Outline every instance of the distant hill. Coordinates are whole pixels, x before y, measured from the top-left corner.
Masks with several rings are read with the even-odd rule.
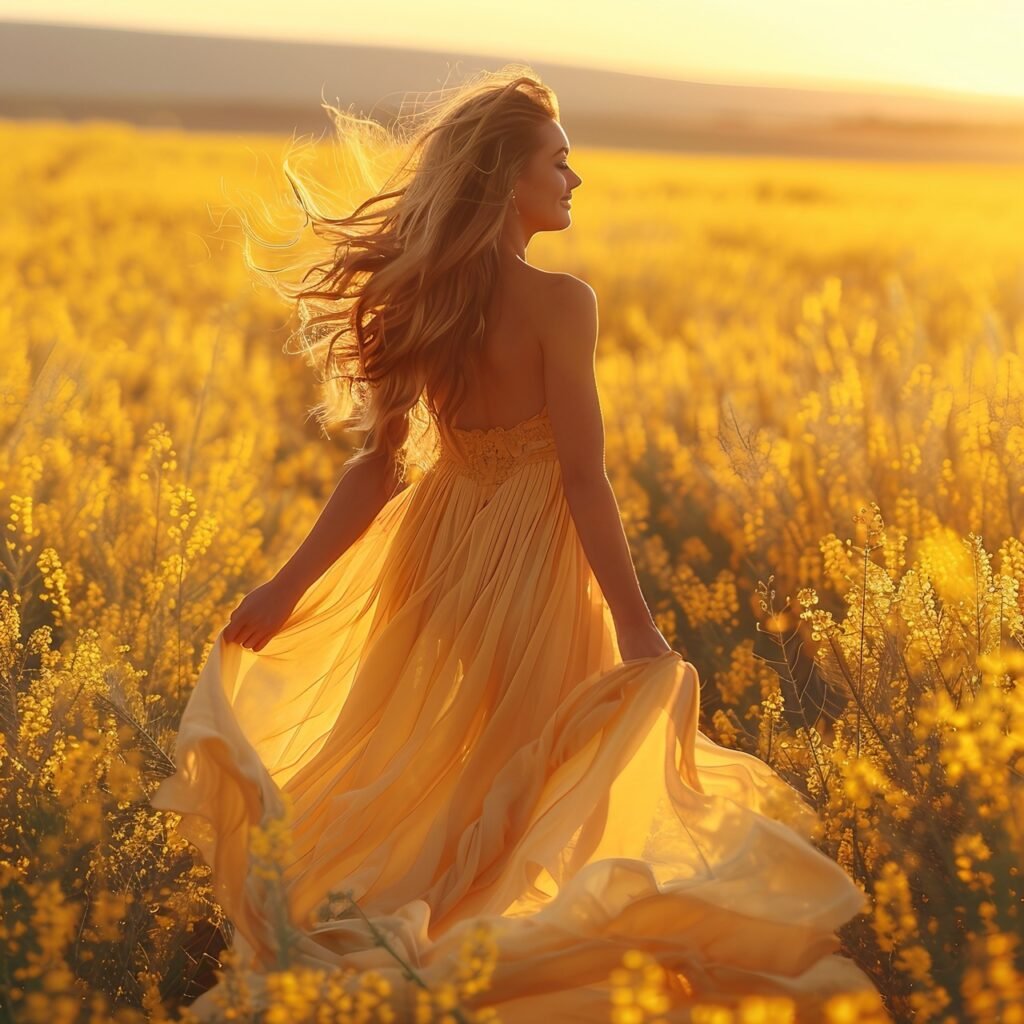
[[[0,20],[0,116],[8,118],[116,118],[144,125],[175,125],[191,130],[320,133],[331,129],[320,97],[386,121],[401,98],[455,83],[462,74],[502,65],[502,58],[392,48],[219,37]],[[558,94],[563,122],[574,144],[656,150],[920,160],[1024,161],[1024,103],[956,95],[925,95],[711,84],[557,65],[510,53],[508,60],[526,60]]]

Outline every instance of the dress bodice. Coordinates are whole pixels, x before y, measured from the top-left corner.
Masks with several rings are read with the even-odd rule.
[[[519,466],[527,462],[557,459],[557,453],[546,404],[539,412],[510,427],[474,428],[457,428],[439,421],[441,444],[440,460],[449,468],[482,484],[496,484],[502,482]]]

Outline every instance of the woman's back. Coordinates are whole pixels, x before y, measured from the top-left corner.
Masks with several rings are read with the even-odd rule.
[[[493,296],[485,313],[486,325],[482,353],[467,370],[470,383],[466,401],[448,425],[462,430],[485,429],[496,426],[508,428],[540,412],[547,402],[544,379],[543,347],[547,323],[543,312],[549,308],[555,281],[568,275],[545,272],[519,260],[509,260],[503,267]]]

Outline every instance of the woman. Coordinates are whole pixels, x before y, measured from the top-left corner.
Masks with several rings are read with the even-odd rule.
[[[216,893],[236,929],[235,942],[254,978],[275,965],[275,916],[257,873],[249,871],[249,829],[289,811],[283,881],[299,964],[379,969],[399,994],[408,989],[395,958],[375,943],[365,916],[429,984],[447,979],[463,938],[479,923],[492,925],[498,960],[489,988],[467,1005],[494,1005],[503,1021],[597,1021],[609,1015],[608,977],[627,949],[644,949],[661,965],[677,1021],[694,1001],[730,1003],[747,993],[791,995],[811,1020],[823,1000],[838,991],[871,989],[869,980],[837,950],[836,928],[863,909],[864,897],[852,880],[810,842],[814,811],[758,758],[717,746],[697,730],[699,674],[660,634],[641,592],[604,465],[604,431],[595,376],[597,308],[593,289],[571,275],[538,271],[525,258],[535,232],[567,229],[579,176],[568,161],[570,146],[551,90],[522,70],[470,81],[436,109],[414,138],[401,180],[344,218],[313,218],[335,243],[315,286],[299,292],[303,352],[326,371],[320,420],[359,426],[369,434],[307,538],[272,579],[245,597],[222,630],[183,715],[177,745],[177,773],[163,782],[151,803],[183,815],[181,828],[212,866]],[[329,894],[350,890],[362,914],[347,912]],[[407,468],[416,461],[424,471],[411,483]]]

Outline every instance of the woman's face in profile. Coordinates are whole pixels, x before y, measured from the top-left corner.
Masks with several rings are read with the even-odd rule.
[[[571,168],[568,161],[569,141],[560,124],[554,120],[549,120],[539,129],[540,142],[515,187],[515,201],[520,217],[532,230],[562,230],[571,223],[571,192],[583,181]]]

